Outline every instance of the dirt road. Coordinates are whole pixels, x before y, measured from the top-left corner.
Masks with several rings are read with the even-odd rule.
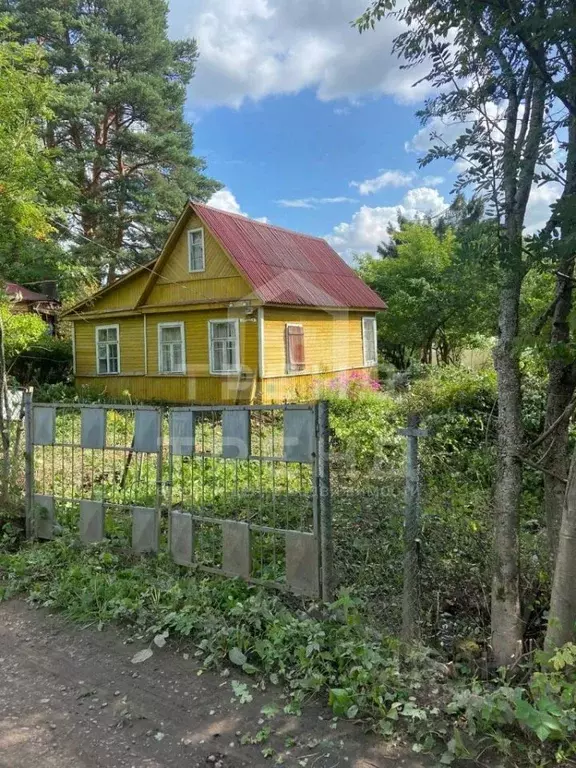
[[[402,753],[364,734],[360,726],[347,723],[333,723],[330,712],[310,707],[299,717],[277,716],[268,720],[260,713],[264,705],[284,705],[280,691],[256,692],[245,678],[252,701],[243,705],[234,696],[230,678],[211,673],[198,676],[192,655],[172,646],[156,650],[152,658],[136,666],[131,659],[145,645],[132,642],[117,629],[78,628],[58,617],[31,608],[18,600],[0,604],[0,768],[265,768],[280,764],[302,768],[425,768],[410,752]],[[259,743],[241,743],[256,739]]]

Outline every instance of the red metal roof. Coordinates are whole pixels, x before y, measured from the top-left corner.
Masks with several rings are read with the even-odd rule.
[[[39,301],[48,302],[54,302],[54,300],[45,294],[35,292],[25,287],[13,282],[6,282],[4,285],[6,293],[10,296],[22,301],[26,301],[35,302]]]
[[[328,244],[325,240],[256,221],[201,204],[191,203],[193,209],[217,238],[245,276],[260,299],[267,304],[300,305],[306,306],[384,309],[386,304],[372,289],[368,287]]]

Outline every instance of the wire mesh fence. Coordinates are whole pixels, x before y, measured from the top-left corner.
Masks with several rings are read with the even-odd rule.
[[[448,497],[429,506],[425,487],[409,538],[412,544],[407,558],[406,435],[388,438],[375,446],[362,444],[362,453],[343,446],[337,432],[319,418],[320,404],[271,406],[167,408],[113,404],[30,404],[26,444],[29,463],[20,449],[17,484],[22,486],[28,473],[27,498],[29,536],[47,539],[69,530],[87,543],[107,538],[137,552],[170,551],[174,560],[181,565],[278,587],[306,596],[328,598],[342,587],[351,589],[382,628],[398,634],[406,624],[406,599],[411,600],[413,626],[426,638],[443,631],[451,597],[459,588],[440,572],[458,561],[451,551],[460,545],[448,536],[440,505],[451,505]],[[447,509],[447,521],[460,513]]]

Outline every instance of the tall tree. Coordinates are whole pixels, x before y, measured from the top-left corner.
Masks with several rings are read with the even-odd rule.
[[[519,315],[522,283],[528,267],[523,232],[527,206],[538,163],[545,161],[549,145],[545,121],[546,110],[550,102],[549,87],[538,68],[525,56],[522,44],[510,34],[500,15],[472,1],[444,0],[431,4],[425,0],[412,0],[398,13],[409,27],[395,42],[395,50],[412,65],[430,61],[430,71],[426,79],[441,92],[429,101],[420,116],[426,121],[436,118],[462,125],[462,135],[452,142],[437,134],[425,162],[441,157],[459,158],[466,164],[459,185],[470,184],[490,202],[489,214],[499,223],[498,252],[501,277],[499,297],[498,341],[494,355],[498,379],[498,475],[495,489],[494,558],[491,610],[493,655],[497,664],[509,664],[520,654],[522,635],[519,594],[519,544],[518,529],[522,474],[523,434],[521,416],[521,381],[519,355]],[[359,21],[360,29],[366,29],[394,9],[395,0],[377,0]]]
[[[497,299],[498,271],[496,259],[490,255],[494,248],[495,230],[490,222],[459,224],[455,218],[456,230],[445,221],[430,223],[401,221],[398,229],[390,231],[390,241],[379,250],[379,256],[360,256],[358,267],[361,277],[387,301],[387,310],[379,319],[379,335],[383,355],[399,368],[405,368],[415,356],[423,363],[431,363],[434,357],[441,363],[457,362],[462,348],[473,345],[477,335],[494,335],[496,326],[495,304]]]
[[[40,138],[43,127],[52,114],[51,110],[55,97],[54,83],[46,75],[45,61],[40,47],[35,44],[21,45],[10,38],[7,19],[2,19],[0,26],[0,242],[10,245],[22,237],[45,239],[52,229],[50,218],[58,212],[50,198],[59,185],[59,179],[54,169],[52,153],[44,148]],[[8,391],[5,349],[12,341],[17,347],[28,339],[40,336],[45,327],[40,318],[11,318],[5,302],[0,300],[0,443],[1,447],[0,500],[4,508],[9,502],[12,452],[10,426],[8,419]]]
[[[53,153],[43,147],[41,137],[43,128],[52,116],[56,97],[54,82],[46,74],[46,63],[40,47],[35,44],[21,45],[13,40],[9,31],[8,20],[4,19],[0,24],[0,137],[0,242],[9,244],[19,237],[46,238],[51,230],[50,215],[55,213],[55,207],[51,204],[50,193],[58,187],[59,180],[54,168]]]
[[[197,54],[194,40],[170,41],[167,36],[167,3],[163,0],[62,0],[3,0],[4,8],[14,15],[21,38],[39,40],[46,52],[49,67],[60,86],[61,98],[44,136],[48,146],[59,150],[62,166],[79,192],[71,228],[77,236],[77,256],[93,268],[100,278],[112,281],[120,271],[146,260],[160,246],[176,215],[180,212],[187,198],[206,200],[219,186],[203,174],[205,162],[192,155],[193,133],[183,114],[186,88],[193,76]]]

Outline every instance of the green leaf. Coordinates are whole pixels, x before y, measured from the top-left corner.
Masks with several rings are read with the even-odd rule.
[[[243,667],[247,662],[247,658],[240,648],[234,646],[229,652],[229,658],[231,662],[237,666]]]

